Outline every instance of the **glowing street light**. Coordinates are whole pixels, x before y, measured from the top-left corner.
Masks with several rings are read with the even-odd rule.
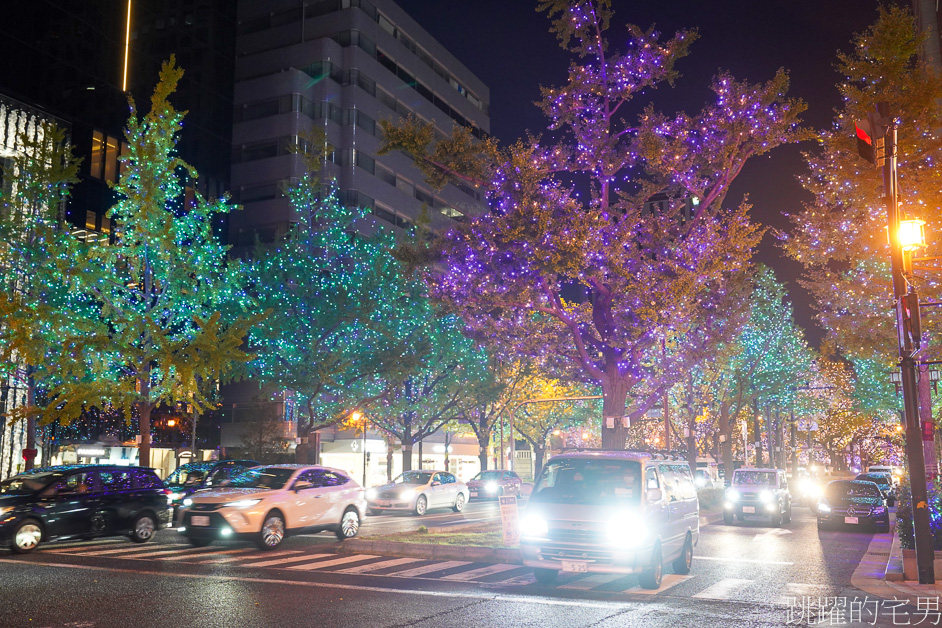
[[[926,240],[925,221],[918,219],[910,219],[906,220],[900,220],[898,234],[900,245],[903,251],[910,252],[919,248],[925,248],[927,245]]]

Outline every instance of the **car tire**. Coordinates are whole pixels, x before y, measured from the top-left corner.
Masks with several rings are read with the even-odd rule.
[[[211,539],[206,538],[192,537],[188,537],[188,542],[194,547],[206,547],[211,543]]]
[[[32,552],[41,543],[43,535],[43,530],[41,524],[37,521],[33,519],[26,519],[15,526],[12,533],[12,542],[11,549],[14,553],[21,554]]]
[[[784,518],[784,522],[786,523],[790,523],[792,519],[792,508],[791,504],[789,504],[785,512]]]
[[[660,588],[663,575],[663,557],[660,542],[655,544],[652,554],[651,566],[647,569],[641,572],[639,576],[639,583],[642,588],[652,590]]]
[[[781,527],[783,519],[783,515],[780,510],[771,516],[770,520],[772,527]]]
[[[726,512],[724,511],[723,517],[725,525],[733,525],[734,521],[734,517],[732,513]]]
[[[672,569],[675,574],[683,575],[687,575],[691,570],[693,554],[693,548],[691,535],[688,533],[685,540],[681,554],[672,562]]]
[[[889,520],[886,521],[881,523],[877,525],[877,531],[880,533],[888,533],[890,530]]]
[[[825,531],[827,528],[827,524],[824,522],[818,519],[817,524],[817,528],[819,532],[821,531]]]
[[[464,509],[466,501],[463,493],[459,492],[457,496],[456,495],[456,500],[455,504],[452,508],[454,512],[459,513]]]
[[[357,535],[361,523],[359,514],[355,508],[349,507],[344,513],[335,533],[337,538],[341,541],[353,538]]]
[[[283,515],[277,511],[272,511],[265,516],[257,541],[258,547],[263,550],[272,550],[278,547],[284,539],[286,534],[286,525]]]
[[[534,568],[533,571],[535,579],[541,584],[550,585],[554,583],[558,575],[558,571],[553,569]]]
[[[133,542],[140,543],[144,543],[152,539],[156,533],[157,525],[155,518],[150,512],[139,514],[133,521],[130,534],[130,538]]]
[[[414,510],[415,515],[419,516],[423,516],[427,511],[427,499],[423,494],[417,497],[415,505]]]

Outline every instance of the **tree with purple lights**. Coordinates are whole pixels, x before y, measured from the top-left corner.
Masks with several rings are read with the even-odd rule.
[[[628,432],[620,418],[640,419],[693,366],[710,356],[715,343],[730,336],[742,322],[751,254],[763,231],[750,221],[748,203],[726,208],[724,201],[731,184],[748,159],[805,136],[797,121],[806,105],[784,96],[789,80],[783,70],[767,83],[749,84],[722,72],[711,83],[716,99],[695,115],[667,115],[636,106],[638,97],[678,77],[675,65],[696,37],[695,31],[680,32],[668,40],[630,25],[628,40],[620,53],[611,50],[605,34],[612,16],[609,0],[543,0],[538,9],[548,15],[562,46],[575,56],[565,86],[544,88],[540,106],[550,121],[546,137],[530,137],[500,151],[484,151],[485,168],[454,140],[447,155],[417,133],[388,134],[386,149],[405,149],[420,163],[451,177],[468,177],[467,173],[489,173],[491,179],[477,181],[489,190],[492,212],[449,232],[438,247],[439,262],[428,275],[432,294],[460,314],[473,335],[535,360],[560,375],[599,384],[603,395],[603,447],[622,448]]]

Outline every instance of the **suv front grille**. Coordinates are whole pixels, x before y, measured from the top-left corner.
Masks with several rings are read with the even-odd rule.
[[[206,503],[198,503],[200,504],[195,504],[190,507],[190,511],[197,511],[201,512],[214,511],[218,510],[222,504]]]

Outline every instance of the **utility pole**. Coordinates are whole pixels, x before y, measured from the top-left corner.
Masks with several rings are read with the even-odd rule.
[[[858,152],[868,161],[883,168],[883,174],[891,257],[893,290],[896,304],[907,457],[909,467],[917,569],[920,584],[934,584],[934,545],[930,522],[922,430],[919,416],[915,353],[919,350],[921,343],[918,296],[914,285],[906,280],[911,271],[911,254],[904,251],[900,238],[900,215],[897,182],[897,120],[890,115],[888,103],[882,102],[877,104],[877,112],[868,115],[868,121],[857,123]]]

